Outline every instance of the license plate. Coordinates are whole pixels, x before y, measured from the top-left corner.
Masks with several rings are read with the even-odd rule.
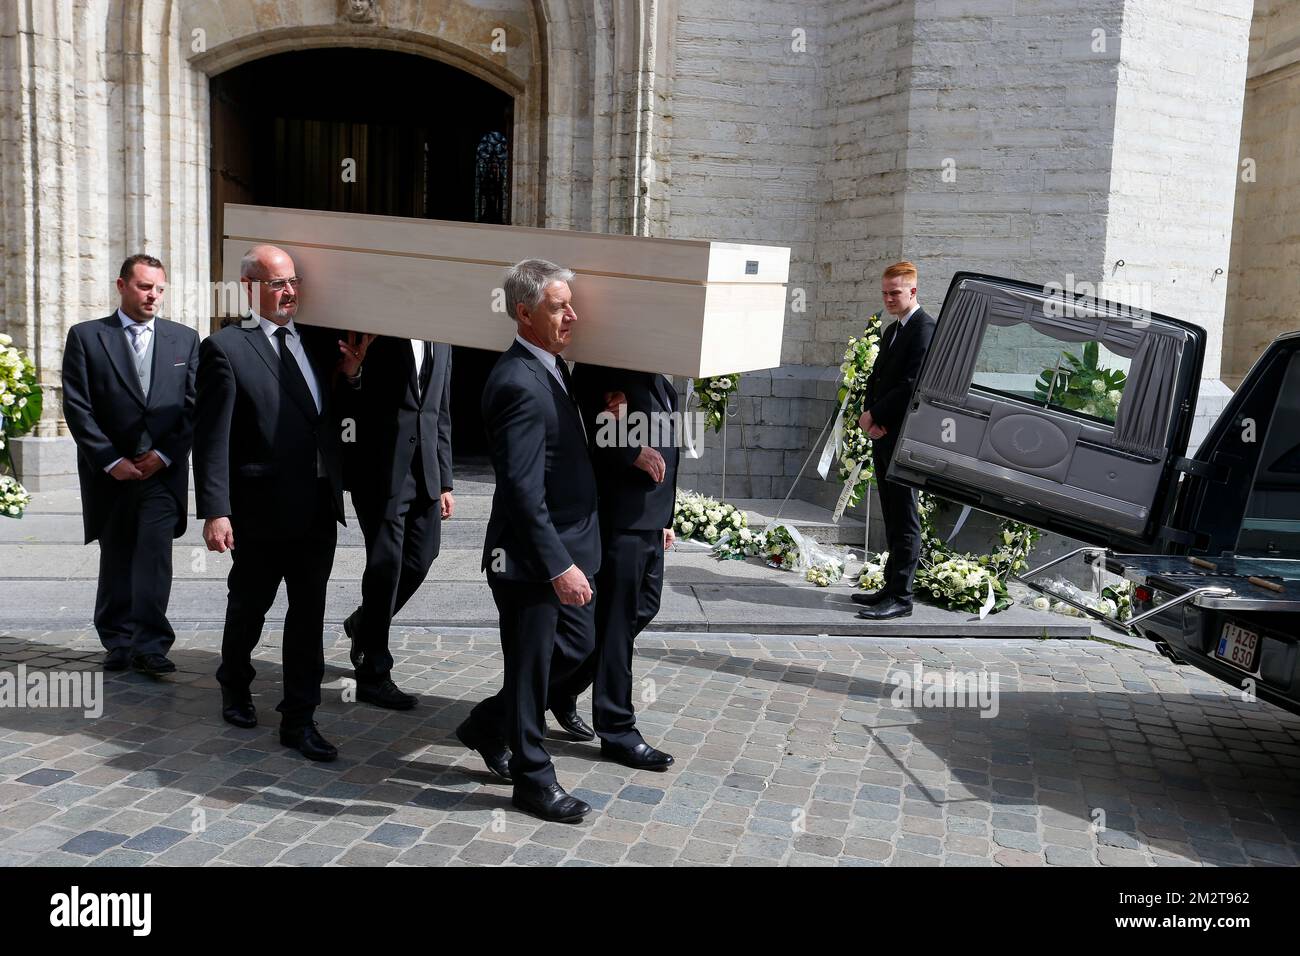
[[[1257,669],[1256,661],[1259,649],[1259,635],[1231,623],[1225,623],[1215,656],[1248,673],[1255,673]]]

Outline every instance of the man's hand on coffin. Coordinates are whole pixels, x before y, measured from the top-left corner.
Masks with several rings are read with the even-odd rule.
[[[634,466],[646,472],[656,483],[660,483],[665,478],[666,464],[660,452],[653,448],[647,446],[642,448],[634,462]]]
[[[567,570],[552,581],[552,585],[560,600],[561,604],[573,606],[585,606],[592,598],[592,589],[585,574],[575,565],[571,565]]]
[[[627,408],[627,399],[625,394],[620,391],[614,391],[604,393],[604,399],[606,403],[606,411],[612,414],[617,418],[621,418],[626,414]]]
[[[354,379],[358,376],[369,346],[377,336],[373,334],[362,335],[359,340],[356,332],[348,331],[346,341],[339,340],[339,346],[341,354],[339,369],[347,378]]]

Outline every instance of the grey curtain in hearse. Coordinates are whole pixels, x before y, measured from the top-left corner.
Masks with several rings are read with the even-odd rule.
[[[1115,421],[1113,443],[1119,449],[1156,458],[1163,454],[1178,365],[1186,338],[1183,330],[1149,317],[1076,302],[1071,295],[1059,299],[1045,293],[997,286],[975,280],[965,280],[956,288],[956,302],[938,325],[924,376],[918,386],[919,394],[941,401],[961,403],[970,389],[986,327],[1027,323],[1052,338],[1070,342],[1098,341],[1115,353],[1132,359]],[[1043,307],[1050,302],[1051,314]]]

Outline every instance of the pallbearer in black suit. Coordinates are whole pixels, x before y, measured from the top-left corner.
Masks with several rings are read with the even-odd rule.
[[[883,587],[873,592],[852,594],[853,601],[868,606],[857,616],[874,621],[911,615],[913,598],[912,584],[920,553],[920,524],[915,490],[889,480],[890,465],[907,408],[935,329],[935,320],[917,304],[917,270],[910,262],[898,262],[886,269],[882,278],[882,295],[886,311],[896,319],[884,331],[881,348],[867,384],[866,408],[858,423],[871,439],[889,555],[885,566]]]
[[[517,324],[515,341],[496,363],[483,389],[482,410],[496,482],[482,560],[498,611],[505,664],[502,691],[477,705],[456,733],[461,742],[480,753],[494,774],[514,782],[513,804],[543,819],[571,822],[581,819],[591,807],[563,791],[543,741],[547,700],[571,699],[582,688],[582,667],[594,648],[592,583],[601,563],[596,493],[586,434],[567,365],[559,354],[568,346],[577,317],[570,304],[572,273],[544,260],[526,260],[510,268],[505,281],[506,305]]]
[[[336,390],[344,422],[343,439],[344,484],[350,491],[366,544],[366,565],[362,582],[362,604],[344,622],[357,682],[357,699],[383,707],[404,710],[415,706],[419,698],[401,691],[390,677],[393,661],[388,644],[392,619],[420,586],[439,552],[441,522],[453,514],[450,394],[452,359],[450,346],[396,337],[350,336],[346,344],[359,363],[354,377],[341,376]]]
[[[588,430],[595,436],[593,454],[603,552],[596,584],[596,650],[584,671],[585,683],[593,683],[593,720],[604,757],[637,769],[667,770],[674,758],[646,743],[637,729],[633,701],[633,646],[636,636],[653,620],[659,609],[664,577],[664,551],[672,545],[679,439],[676,390],[662,374],[577,365],[573,374]],[[567,706],[554,702],[555,711],[576,710],[576,698]]]
[[[224,720],[242,728],[257,725],[250,689],[255,673],[250,659],[282,580],[289,600],[283,631],[284,696],[277,708],[281,715],[280,741],[314,760],[334,760],[338,751],[321,736],[313,719],[324,673],[322,638],[327,583],[332,566],[338,525],[344,521],[338,423],[331,398],[331,377],[343,345],[333,333],[306,338],[293,320],[299,309],[301,284],[291,259],[283,250],[266,245],[252,248],[241,261],[241,279],[249,288],[253,314],[205,339],[200,349],[194,465],[198,516],[205,519],[204,538],[210,551],[233,551],[221,659],[217,677],[222,689]]]
[[[172,580],[172,539],[184,533],[188,508],[188,458],[193,435],[198,339],[196,331],[158,317],[167,277],[159,259],[136,254],[125,260],[116,283],[121,303],[112,316],[76,324],[69,330],[62,370],[64,416],[76,442],[86,544],[99,539],[100,564],[94,623],[106,651],[105,669],[120,670],[129,665],[152,676],[176,670],[166,655],[176,636],[166,616]]]

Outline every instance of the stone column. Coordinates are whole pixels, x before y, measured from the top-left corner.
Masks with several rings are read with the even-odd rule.
[[[1300,51],[1300,4],[1283,0],[1257,0],[1252,30],[1240,148],[1231,267],[1227,276],[1229,294],[1223,356],[1223,379],[1235,387],[1274,337],[1300,328],[1300,170]]]
[[[50,2],[0,5],[0,148],[5,156],[0,204],[4,254],[0,277],[0,327],[34,358],[44,390],[43,414],[35,435],[14,442],[15,464],[30,491],[75,483],[75,451],[62,416],[61,366],[64,341],[71,324],[107,314],[117,304],[113,284],[122,258],[137,251],[156,255],[166,263],[170,288],[163,315],[196,328],[207,328],[207,77],[188,67],[173,0],[57,0]]]

